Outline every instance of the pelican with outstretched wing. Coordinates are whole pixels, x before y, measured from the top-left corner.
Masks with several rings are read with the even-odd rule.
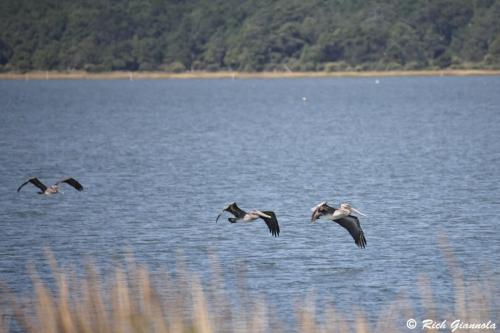
[[[49,186],[48,187],[44,184],[36,177],[32,177],[22,184],[17,190],[18,193],[26,184],[30,183],[37,187],[40,191],[37,193],[40,194],[49,195],[54,194],[59,192],[59,184],[65,183],[75,188],[76,190],[81,191],[83,190],[83,186],[79,182],[73,178],[67,178],[57,182],[53,185]]]
[[[311,209],[312,213],[311,222],[315,223],[317,219],[327,219],[336,222],[347,230],[353,238],[357,246],[364,249],[367,243],[358,218],[352,214],[353,212],[361,215],[366,216],[358,210],[352,207],[347,203],[342,203],[340,208],[335,208],[328,205],[326,201],[317,205]]]
[[[216,223],[221,215],[225,212],[231,213],[234,217],[227,218],[230,223],[245,222],[251,222],[257,219],[261,218],[265,222],[268,227],[271,234],[276,237],[279,236],[280,228],[275,214],[271,211],[261,211],[255,210],[248,212],[246,212],[239,208],[235,202],[233,202],[226,206],[223,210],[216,218]]]

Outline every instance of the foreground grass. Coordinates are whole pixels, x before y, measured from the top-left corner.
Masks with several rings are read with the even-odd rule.
[[[84,71],[35,71],[23,73],[17,72],[8,72],[0,73],[0,80],[39,80],[62,79],[124,79],[128,80],[147,79],[218,79],[222,78],[233,79],[262,78],[311,78],[334,77],[384,77],[407,76],[500,76],[500,70],[447,69],[448,70],[409,70],[387,71],[346,71],[324,72],[319,71],[315,72],[234,72],[226,71],[216,72],[194,71],[178,73],[162,72],[135,72],[119,71],[96,73],[91,73]]]
[[[274,308],[262,300],[249,297],[241,285],[238,306],[224,291],[224,285],[216,259],[212,258],[212,272],[208,286],[203,287],[198,277],[187,270],[181,260],[175,278],[165,272],[156,284],[147,269],[131,261],[124,267],[115,269],[114,273],[102,280],[93,265],[88,265],[85,274],[78,278],[73,270],[59,268],[51,254],[49,259],[56,283],[52,291],[33,271],[34,292],[27,300],[10,292],[6,286],[1,287],[5,299],[0,301],[0,333],[7,333],[13,329],[31,333],[79,332],[84,333],[128,332],[132,333],[147,332],[184,332],[188,333],[235,332],[289,332],[290,328],[277,316]],[[378,321],[369,322],[361,310],[354,312],[354,321],[345,320],[353,314],[339,313],[332,307],[325,309],[315,309],[313,295],[296,305],[296,326],[293,330],[306,333],[321,332],[399,332],[406,330],[406,320],[415,316],[414,310],[438,321],[448,319],[448,328],[452,319],[459,319],[463,322],[474,323],[484,323],[498,319],[498,284],[487,276],[484,281],[466,281],[452,254],[446,253],[455,295],[449,302],[455,306],[451,313],[437,313],[429,281],[423,276],[415,287],[420,292],[422,308],[414,309],[407,298],[402,294],[381,311]],[[456,329],[456,332],[477,332],[485,330]],[[414,330],[420,332],[421,326]]]

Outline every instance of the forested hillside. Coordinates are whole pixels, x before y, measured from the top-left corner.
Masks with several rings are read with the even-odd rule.
[[[160,70],[177,72],[187,70],[295,71],[326,70],[388,70],[442,68],[500,68],[500,0],[278,0],[274,1],[264,0],[0,0],[0,70],[63,70],[82,69],[90,71],[134,70]]]

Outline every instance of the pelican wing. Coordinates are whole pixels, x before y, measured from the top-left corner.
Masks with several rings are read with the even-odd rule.
[[[66,183],[71,186],[75,188],[76,190],[81,191],[83,190],[83,186],[76,180],[75,179],[70,177],[71,178],[67,178],[56,183],[56,185],[60,184],[61,183]]]
[[[336,220],[335,221],[343,227],[348,230],[350,234],[353,238],[357,246],[364,249],[367,243],[365,238],[364,233],[360,226],[359,219],[354,216],[350,215]]]
[[[257,215],[262,218],[271,218],[271,216],[264,213],[264,212],[256,210],[254,210],[250,212],[250,214],[254,214]]]
[[[26,184],[31,183],[38,188],[43,192],[47,189],[47,185],[46,187],[38,178],[34,177],[32,177],[22,184],[17,190],[18,192],[22,189],[21,188],[25,186]]]
[[[265,222],[268,227],[271,234],[276,237],[279,236],[280,230],[280,228],[275,214],[271,211],[262,211],[261,213],[265,214],[263,215],[258,214]],[[265,217],[264,215],[265,215],[269,216],[270,217]]]
[[[312,208],[311,222],[314,223],[315,221],[323,216],[328,215],[332,215],[335,211],[336,209],[332,207],[328,206],[326,202],[324,202]]]

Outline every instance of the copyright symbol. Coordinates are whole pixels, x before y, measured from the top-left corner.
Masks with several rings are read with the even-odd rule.
[[[415,319],[409,319],[406,324],[409,329],[415,329],[417,325],[417,323]]]

